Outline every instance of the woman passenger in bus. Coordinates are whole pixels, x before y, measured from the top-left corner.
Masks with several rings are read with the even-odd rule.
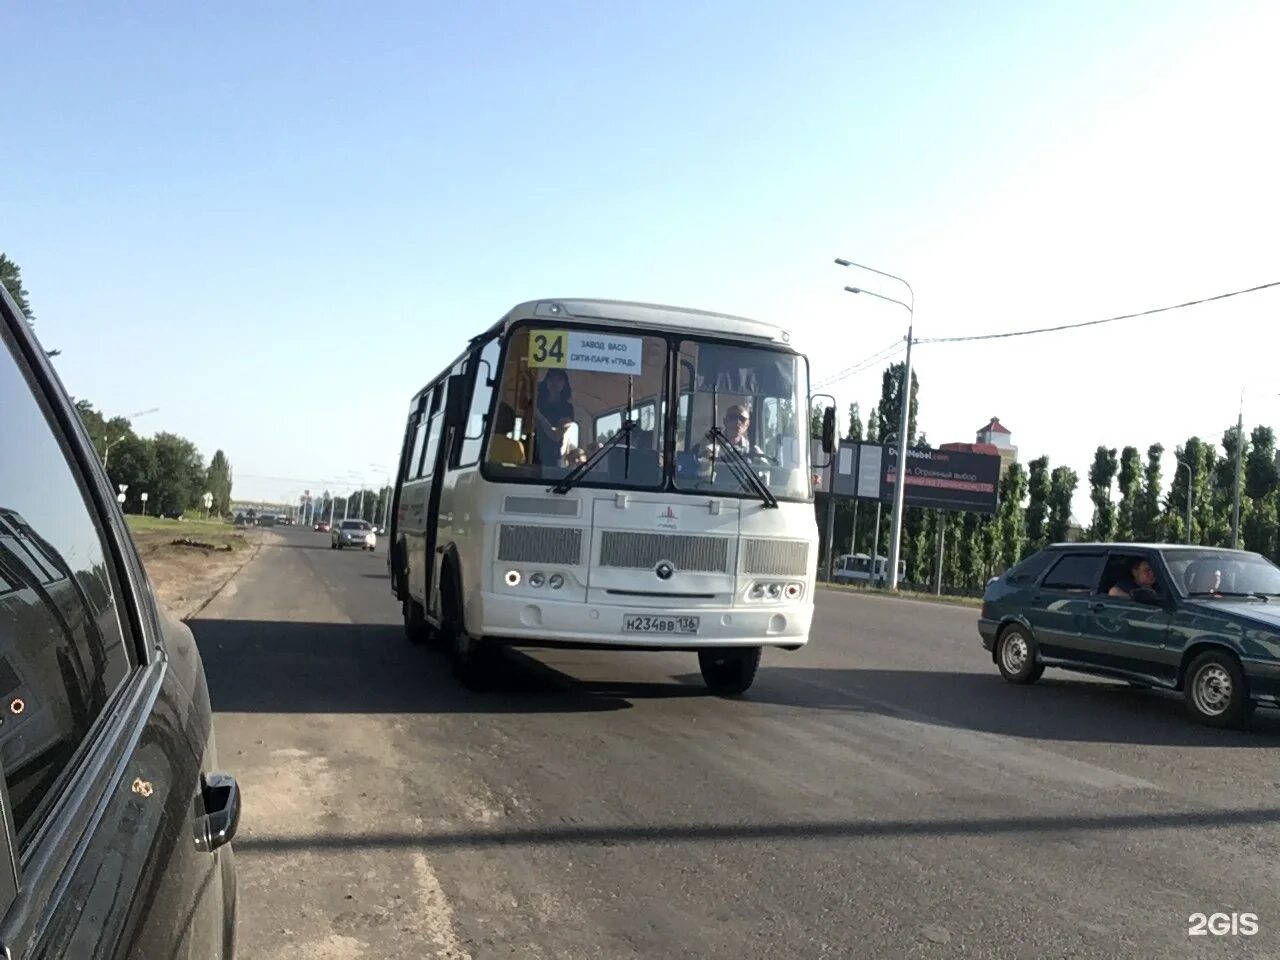
[[[535,413],[536,428],[534,452],[538,463],[544,466],[560,466],[565,430],[574,420],[575,413],[572,401],[572,389],[566,372],[556,367],[547,370],[537,389]]]

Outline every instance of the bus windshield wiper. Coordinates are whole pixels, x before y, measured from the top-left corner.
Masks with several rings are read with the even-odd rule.
[[[755,473],[746,457],[731,441],[719,426],[714,426],[707,436],[713,443],[713,450],[722,445],[726,452],[725,458],[734,469],[734,473],[744,485],[752,489],[769,508],[778,508],[778,500],[763,480]]]
[[[564,495],[576,484],[579,479],[601,461],[607,453],[624,439],[627,441],[626,447],[628,459],[631,445],[630,434],[636,425],[635,421],[629,419],[624,421],[620,430],[604,442],[590,457],[573,468],[553,486],[549,488],[549,492]]]

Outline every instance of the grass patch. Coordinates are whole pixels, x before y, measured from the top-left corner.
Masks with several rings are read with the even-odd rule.
[[[136,533],[152,533],[156,532],[171,533],[177,536],[188,537],[196,535],[223,534],[233,532],[236,528],[231,524],[218,519],[174,520],[163,518],[130,514],[126,516],[126,522],[130,530]]]
[[[856,584],[842,584],[819,582],[819,588],[836,592],[855,593],[861,595],[881,597],[886,599],[903,598],[979,609],[982,603],[981,597],[956,596],[944,594],[940,595],[928,592],[900,589],[893,593],[886,589]]]

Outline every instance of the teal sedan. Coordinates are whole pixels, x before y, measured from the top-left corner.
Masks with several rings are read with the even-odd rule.
[[[1034,683],[1048,666],[1123,680],[1132,684],[1181,692],[1191,716],[1207,725],[1225,727],[1244,725],[1256,706],[1280,707],[1280,568],[1258,554],[1242,551],[1159,544],[1058,544],[1043,549],[988,583],[978,623],[983,644],[1006,681],[1017,684]]]

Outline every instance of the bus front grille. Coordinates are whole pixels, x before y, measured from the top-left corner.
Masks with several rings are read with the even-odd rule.
[[[759,576],[780,576],[803,577],[808,573],[809,545],[807,541],[749,538],[742,543],[743,561],[742,568],[744,573]]]
[[[498,553],[498,560],[513,562],[576,565],[581,562],[582,529],[573,527],[502,524],[500,530]]]
[[[730,572],[730,540],[724,537],[679,535],[618,531],[602,531],[600,562],[601,567],[636,569],[652,569],[661,561],[669,561],[677,570],[697,572]]]

